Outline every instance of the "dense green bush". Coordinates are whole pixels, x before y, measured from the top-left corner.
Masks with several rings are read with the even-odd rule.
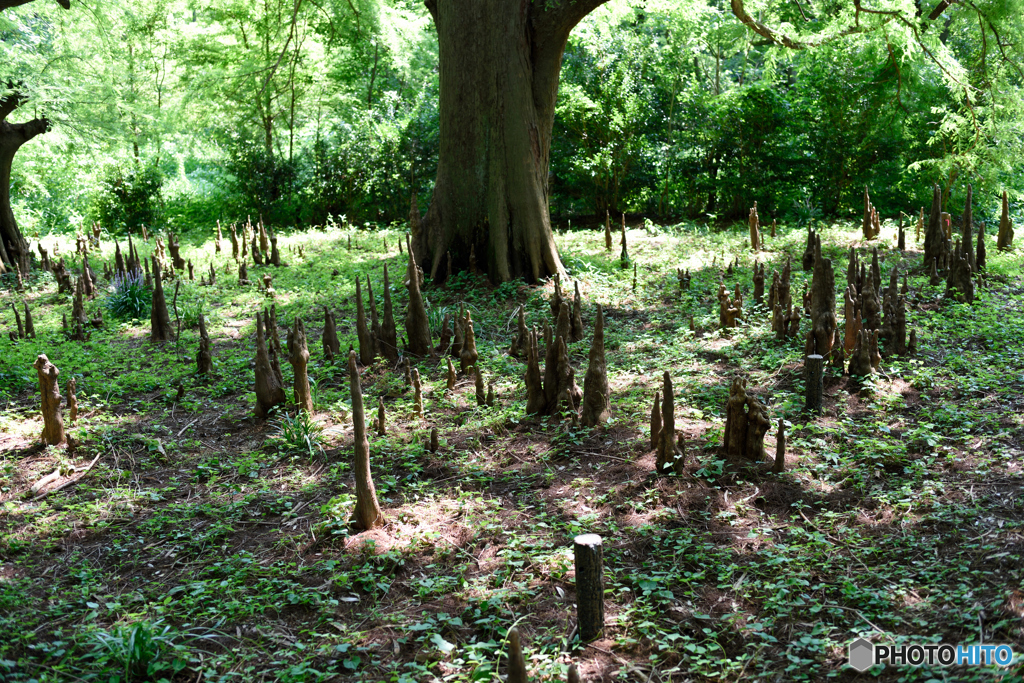
[[[259,218],[270,223],[295,223],[298,213],[296,190],[297,173],[296,164],[267,149],[264,144],[248,137],[235,135],[228,138],[226,145],[229,156],[229,170],[233,176],[235,195],[239,201],[238,214],[245,214],[248,208],[254,222]]]
[[[155,164],[144,165],[137,162],[129,162],[125,164],[111,164],[104,173],[100,182],[100,186],[93,199],[92,215],[107,230],[118,232],[126,229],[133,231],[144,225],[151,227],[161,225],[161,201],[160,192],[163,182],[163,175]]]
[[[961,210],[966,182],[973,182],[976,195],[996,196],[1003,186],[1021,184],[1010,160],[1021,157],[1023,136],[1011,113],[1022,106],[1013,90],[998,93],[998,106],[987,108],[965,102],[931,58],[898,42],[863,39],[842,41],[802,52],[755,43],[711,8],[631,7],[608,5],[589,15],[572,34],[565,52],[551,153],[551,203],[553,214],[603,216],[605,209],[670,217],[744,218],[755,200],[762,215],[803,223],[813,217],[859,213],[864,186],[871,187],[872,201],[885,217],[930,203],[930,184],[940,182],[955,213]]]
[[[329,215],[334,218],[344,215],[353,222],[371,221],[378,223],[408,220],[411,190],[415,189],[420,198],[420,211],[425,213],[430,187],[436,173],[439,123],[435,93],[425,93],[412,103],[387,98],[355,121],[339,124],[328,134],[316,140],[310,154],[303,157],[303,223],[325,224]]]

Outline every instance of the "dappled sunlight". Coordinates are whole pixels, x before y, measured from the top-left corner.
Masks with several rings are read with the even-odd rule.
[[[715,244],[696,249],[704,233],[630,230],[631,257],[639,266],[637,291],[598,231],[558,234],[568,259],[592,259],[593,272],[582,274],[585,338],[568,346],[579,384],[585,374],[594,301],[607,301],[605,339],[613,419],[605,428],[583,429],[562,416],[526,416],[522,362],[508,355],[518,304],[525,303],[529,327],[549,320],[553,282],[512,296],[479,282],[462,291],[427,287],[429,305],[453,312],[464,299],[473,313],[482,371],[497,393],[494,407],[477,405],[473,378],[461,372],[449,394],[443,357],[416,361],[423,387],[423,418],[417,417],[403,375],[379,360],[361,370],[373,477],[386,524],[362,533],[349,526],[354,505],[353,432],[347,371],[321,352],[322,301],[338,311],[340,347],[356,345],[352,272],[370,273],[378,303],[383,234],[338,228],[281,236],[282,257],[291,267],[251,269],[252,286],[240,287],[207,242],[195,250],[219,269],[215,287],[181,286],[189,297],[203,297],[213,349],[214,373],[207,378],[194,374],[195,329],[182,325],[182,343],[149,344],[147,327],[114,324],[91,344],[54,343],[55,330],[14,348],[28,369],[36,351],[53,347],[61,373],[78,377],[83,418],[69,430],[83,451],[71,457],[39,449],[38,389],[26,369],[1,416],[5,474],[3,547],[28,565],[58,551],[53,573],[68,596],[85,571],[114,587],[97,609],[112,623],[124,618],[128,590],[152,609],[172,590],[178,601],[163,612],[193,621],[223,614],[230,632],[256,622],[276,631],[323,615],[337,625],[335,644],[382,648],[396,661],[435,661],[457,678],[462,670],[444,647],[470,648],[519,619],[534,643],[563,640],[575,598],[572,536],[589,532],[605,537],[607,634],[583,661],[585,672],[631,670],[647,679],[680,659],[674,644],[685,643],[731,657],[771,638],[788,641],[809,633],[801,624],[825,617],[833,635],[806,646],[828,667],[844,656],[836,643],[864,628],[862,618],[898,629],[885,615],[919,619],[947,589],[946,578],[904,578],[897,557],[918,541],[960,557],[933,539],[953,531],[923,531],[947,504],[989,509],[969,530],[995,568],[1016,558],[1020,542],[1011,499],[992,489],[983,505],[969,487],[1019,473],[1020,447],[994,434],[948,437],[950,424],[997,425],[999,389],[986,379],[966,403],[944,407],[934,390],[949,380],[926,355],[914,363],[888,362],[873,381],[827,378],[824,416],[802,415],[801,339],[780,343],[768,332],[767,311],[747,303],[745,324],[722,335],[714,299],[719,278],[748,292],[753,259],[771,256],[769,271],[779,265],[779,253],[749,254],[730,233],[714,233]],[[281,328],[299,314],[306,323],[315,409],[307,427],[283,429],[293,412],[281,409],[263,424],[252,417],[254,311],[274,303]],[[738,374],[772,414],[764,463],[739,463],[719,454],[729,379]],[[665,370],[675,381],[676,429],[685,450],[685,465],[677,475],[656,478],[649,434],[651,403]],[[101,459],[80,481],[34,502],[21,496],[30,485],[59,466],[85,467],[98,452]],[[404,259],[388,233],[395,315],[402,320]],[[770,474],[778,417],[786,418],[789,434],[785,474]],[[20,560],[0,565],[6,582],[31,581]],[[775,248],[802,249],[800,230],[780,231]],[[538,668],[560,666],[553,652],[540,647],[530,661]],[[275,298],[264,297],[254,281],[263,271],[274,275]],[[39,295],[41,321],[67,303]],[[672,267],[691,267],[691,289],[680,290]],[[374,429],[379,397],[387,409],[387,435]],[[647,653],[666,635],[666,658],[650,665]],[[863,589],[851,578],[855,573],[880,577]],[[291,395],[291,366],[281,357],[286,392]],[[853,242],[853,232],[838,227],[826,233]],[[428,450],[431,427],[439,430],[439,450]],[[989,517],[1008,524],[987,534]],[[920,343],[932,345],[939,331],[927,331]],[[740,265],[728,274],[724,265],[738,256]],[[794,293],[807,275],[794,271]]]

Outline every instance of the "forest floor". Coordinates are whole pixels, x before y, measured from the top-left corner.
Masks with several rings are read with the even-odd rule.
[[[504,638],[513,625],[521,629],[531,681],[561,681],[573,661],[586,682],[803,681],[859,678],[846,664],[848,643],[861,635],[877,643],[1009,643],[1019,657],[1011,667],[875,666],[865,677],[889,681],[1021,680],[1024,645],[1024,397],[1024,250],[998,254],[990,242],[988,268],[973,306],[949,302],[920,269],[920,247],[895,251],[893,225],[867,245],[852,224],[818,226],[843,288],[849,247],[879,246],[884,284],[894,266],[909,274],[908,327],[917,330],[917,356],[884,358],[880,374],[860,381],[827,369],[824,415],[803,413],[802,340],[776,342],[767,310],[751,303],[753,261],[768,261],[768,277],[791,254],[795,303],[811,275],[799,269],[806,231],[786,228],[757,256],[745,247],[746,230],[648,226],[627,231],[637,281],[593,229],[556,234],[566,268],[582,291],[586,336],[569,349],[582,388],[597,302],[603,305],[613,420],[594,430],[525,414],[524,363],[508,354],[521,303],[531,326],[549,321],[552,286],[491,285],[469,274],[424,291],[436,342],[442,319],[463,304],[472,312],[481,366],[498,393],[494,407],[478,407],[469,377],[446,395],[444,359],[417,360],[424,384],[424,418],[415,417],[402,373],[379,362],[362,371],[367,412],[383,397],[389,418],[387,436],[370,435],[372,471],[388,525],[372,532],[353,532],[352,428],[345,358],[326,363],[319,342],[325,304],[336,311],[342,348],[355,344],[355,277],[370,274],[380,304],[382,262],[389,261],[400,334],[404,328],[404,257],[396,250],[400,234],[342,229],[281,233],[283,268],[249,266],[251,285],[239,286],[227,239],[219,255],[208,236],[182,236],[183,252],[204,275],[213,262],[218,282],[207,287],[183,278],[177,297],[178,342],[150,344],[148,322],[108,320],[84,342],[65,341],[60,320],[72,307],[49,274],[32,271],[19,295],[6,275],[0,304],[0,681],[498,681],[505,675]],[[282,413],[263,423],[253,418],[254,315],[273,302],[282,329],[302,315],[310,342],[315,413],[312,423]],[[768,457],[774,456],[775,424],[783,417],[789,432],[785,473],[773,475],[770,462],[742,465],[719,455],[729,383],[738,375],[769,409]],[[583,646],[571,638],[576,620],[572,538],[594,532],[604,538],[606,626],[603,638]],[[74,447],[43,449],[34,360],[42,352],[77,383],[81,415],[67,426]],[[651,404],[665,370],[675,382],[676,427],[689,441],[684,474],[656,477],[648,432]],[[718,329],[717,286],[725,264],[739,258],[724,282],[745,292],[744,322],[726,333]],[[194,373],[200,311],[213,338],[214,374]],[[31,306],[37,338],[11,342],[12,302]],[[90,261],[97,274],[112,258],[113,242],[105,237]],[[34,498],[28,488],[56,469],[62,475]],[[433,455],[423,446],[431,426],[439,430],[441,448]],[[103,277],[89,316],[102,306],[111,284]],[[273,300],[256,285],[264,272],[273,275]],[[678,288],[676,267],[692,270],[689,290]],[[60,254],[73,255],[73,242],[61,241]],[[291,367],[282,361],[289,396]]]

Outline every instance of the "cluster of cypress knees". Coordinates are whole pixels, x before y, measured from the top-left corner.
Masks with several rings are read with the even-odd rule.
[[[802,269],[812,272],[811,285],[804,291],[802,305],[794,307],[790,289],[792,266],[788,257],[781,271],[774,271],[765,302],[766,273],[764,264],[755,262],[753,276],[753,298],[759,305],[766,305],[772,317],[772,329],[780,342],[800,335],[801,310],[809,319],[809,328],[804,334],[806,355],[817,354],[842,371],[861,376],[877,372],[881,359],[881,351],[890,355],[904,356],[916,353],[916,332],[906,328],[907,275],[904,271],[902,287],[897,266],[890,271],[888,286],[883,288],[877,247],[872,249],[870,265],[860,263],[857,251],[851,246],[847,274],[847,285],[843,293],[845,332],[840,336],[836,311],[835,274],[830,260],[822,258],[820,236],[809,226],[806,247],[801,260]],[[927,222],[922,208],[917,229],[918,238],[924,232],[924,268],[930,272],[930,285],[941,285],[945,274],[946,296],[960,302],[973,303],[975,289],[974,278],[985,268],[986,254],[983,225],[979,228],[975,249],[969,248],[973,241],[972,189],[968,187],[960,236],[953,240],[951,215],[942,211],[942,190],[936,185],[933,189],[933,204]],[[738,284],[732,297],[721,282],[719,288],[720,326],[724,329],[736,326],[743,317],[743,300]],[[1014,236],[1007,195],[1004,191],[997,248],[1004,250],[1011,246]],[[866,240],[876,239],[880,232],[880,219],[865,188],[863,231]],[[761,241],[755,204],[750,216],[751,246],[756,251],[760,249]],[[897,247],[902,253],[907,245],[901,217],[897,237]],[[680,288],[687,289],[690,283],[689,271],[678,270]]]
[[[835,274],[830,260],[822,257],[820,236],[810,227],[801,265],[813,273],[801,307],[794,307],[790,288],[791,262],[774,272],[765,300],[766,266],[754,263],[753,299],[771,310],[773,330],[780,341],[799,335],[802,308],[810,323],[804,337],[806,355],[816,354],[842,371],[861,376],[877,372],[883,352],[900,356],[916,353],[916,334],[906,327],[907,276],[892,268],[887,288],[883,288],[877,247],[868,266],[851,246],[844,300],[845,331],[841,336],[836,313]],[[359,280],[356,289],[356,322],[359,350],[349,350],[357,456],[366,440],[358,365],[368,366],[378,357],[404,368],[408,384],[414,388],[414,412],[423,415],[419,374],[408,359],[447,354],[447,390],[455,390],[456,374],[452,359],[457,359],[461,372],[473,377],[479,405],[494,405],[494,384],[486,384],[479,366],[472,317],[463,307],[454,322],[445,316],[438,346],[433,346],[422,291],[423,277],[407,239],[408,263],[404,281],[409,294],[404,355],[400,354],[386,263],[383,275],[383,314],[379,318],[370,278],[365,279],[370,311],[368,322]],[[529,329],[522,306],[518,312],[518,329],[509,354],[526,362],[527,414],[563,415],[575,424],[594,427],[612,416],[604,346],[604,313],[598,304],[583,391],[578,387],[567,346],[584,338],[581,293],[577,282],[570,303],[557,276],[550,308],[555,324]],[[954,242],[949,214],[942,211],[942,191],[936,186],[927,225],[922,208],[916,234],[924,233],[924,262],[935,285],[944,271],[947,296],[969,303],[974,301],[974,275],[985,268],[985,243],[980,229],[975,250],[963,247],[973,242],[972,192],[969,187],[960,235]],[[283,355],[292,366],[294,403],[302,410],[313,411],[306,367],[310,356],[303,321],[296,316],[282,349],[274,305],[256,314],[255,415],[261,419],[287,400],[280,359]],[[193,265],[181,257],[177,238],[171,233],[166,247],[158,237],[151,260],[143,260],[129,235],[126,257],[117,244],[113,267],[103,266],[107,278],[143,280],[153,288],[150,339],[163,342],[173,336],[163,286],[164,280],[186,270],[194,280]],[[724,441],[725,453],[757,461],[764,460],[763,438],[769,427],[765,406],[747,391],[745,381],[737,378],[730,387]],[[88,320],[83,303],[97,292],[97,276],[89,265],[89,243],[98,244],[99,230],[90,238],[78,237],[76,249],[82,260],[81,276],[73,280],[62,258],[52,263],[46,250],[39,245],[42,266],[52,271],[62,292],[74,292],[71,326],[64,322],[69,339],[86,340],[86,325],[101,327],[103,318]],[[665,372],[661,393],[656,393],[651,417],[651,448],[657,452],[657,471],[680,471],[685,463],[685,440],[675,430],[672,378]],[[260,224],[247,223],[239,229],[231,225],[232,254],[239,266],[239,282],[247,283],[245,259],[250,252],[256,264],[281,265],[276,239]],[[43,398],[44,444],[65,444],[57,368],[42,354],[35,363]],[[720,326],[726,331],[743,319],[743,297],[738,286],[732,295],[719,283]],[[335,317],[325,306],[322,340],[324,356],[330,361],[341,353]],[[199,374],[212,372],[212,346],[203,317],[199,316],[200,339],[196,362]],[[1012,246],[1013,228],[1004,191],[997,247],[1004,250]],[[880,232],[878,215],[865,189],[864,236],[873,240]],[[31,313],[24,304],[24,325],[15,306],[18,329],[11,337],[35,337]],[[365,515],[356,514],[357,524],[369,529],[383,520],[375,501]],[[763,243],[756,205],[750,211],[751,244],[759,250]],[[785,433],[780,419],[775,470],[784,467]],[[374,427],[379,434],[386,433],[386,410],[380,398]],[[67,386],[72,421],[77,417],[77,403],[73,378]],[[690,287],[690,271],[677,271],[680,288]],[[628,262],[624,219],[620,257]],[[439,439],[435,428],[426,447],[436,452]],[[605,223],[605,247],[611,249],[610,220]],[[213,284],[217,276],[212,266],[202,284]],[[906,248],[902,220],[898,233],[899,248]],[[221,229],[218,223],[215,250],[221,251]],[[366,448],[366,480],[370,488]]]
[[[444,318],[439,345],[433,347],[422,292],[423,275],[407,240],[408,260],[405,284],[409,292],[405,354],[400,356],[386,263],[383,276],[383,316],[379,317],[369,276],[366,281],[371,313],[368,324],[359,279],[356,290],[358,352],[349,348],[348,369],[352,399],[357,500],[352,522],[359,528],[372,529],[384,524],[369,468],[369,449],[359,369],[381,358],[393,364],[402,359],[407,381],[414,389],[414,412],[423,417],[420,377],[408,358],[447,355],[447,390],[455,389],[456,375],[452,357],[458,360],[461,372],[473,375],[479,405],[494,405],[494,384],[484,391],[471,315],[463,309],[455,318],[453,340],[450,315]],[[840,335],[836,313],[835,274],[830,260],[822,257],[820,236],[810,227],[801,266],[813,274],[801,306],[810,321],[805,337],[805,355],[818,355],[841,370],[848,356],[850,375],[865,375],[878,371],[881,343],[886,353],[901,356],[916,353],[916,334],[906,329],[907,273],[900,288],[898,268],[891,270],[888,287],[883,288],[877,248],[872,249],[870,270],[851,246],[844,300],[845,333]],[[558,275],[550,307],[556,325],[528,328],[523,307],[518,310],[518,330],[509,353],[526,361],[527,414],[564,415],[574,423],[593,426],[609,421],[611,410],[604,347],[604,313],[598,303],[583,391],[578,388],[566,345],[584,339],[580,288],[576,282],[571,305],[563,293]],[[944,271],[947,296],[966,303],[974,302],[974,276],[984,269],[986,256],[983,227],[972,250],[972,191],[969,186],[960,234],[954,242],[950,215],[942,211],[941,189],[935,185],[927,226],[921,211],[916,234],[924,233],[924,260],[932,285],[941,284]],[[171,232],[166,251],[159,237],[151,261],[141,259],[129,235],[126,258],[117,244],[113,269],[103,266],[108,279],[134,279],[152,286],[151,340],[164,341],[173,336],[163,288],[164,272],[186,271],[194,281],[194,265],[180,256],[180,245]],[[763,440],[770,426],[765,405],[748,393],[745,380],[736,377],[730,387],[723,441],[724,453],[757,462],[765,459]],[[275,306],[256,314],[255,413],[261,419],[287,400],[279,359],[282,354]],[[83,303],[97,293],[97,276],[88,263],[89,242],[98,245],[99,231],[96,226],[91,240],[79,236],[76,250],[82,258],[82,273],[74,282],[62,258],[53,263],[40,243],[41,267],[54,273],[60,292],[74,293],[71,327],[64,315],[64,330],[71,340],[86,340],[86,326],[102,327],[102,316],[89,320]],[[675,431],[674,395],[670,373],[664,372],[662,392],[656,392],[651,414],[650,447],[657,453],[656,471],[681,471],[685,464],[685,439]],[[794,308],[790,288],[791,264],[788,257],[781,274],[775,270],[765,303],[765,265],[754,263],[753,299],[771,310],[773,331],[782,342],[799,334],[801,307]],[[42,398],[43,444],[66,445],[57,367],[42,353],[35,363]],[[231,227],[232,250],[241,284],[248,284],[246,257],[251,233],[251,251],[255,264],[282,266],[276,239],[260,224]],[[297,315],[286,337],[287,361],[292,365],[294,401],[300,410],[313,411],[306,366],[310,357],[304,323]],[[731,296],[721,281],[718,294],[721,328],[726,331],[743,319],[743,298],[738,285]],[[518,629],[509,632],[509,683],[525,683],[527,678]],[[330,361],[341,353],[335,317],[325,306],[322,342],[325,357]],[[196,361],[199,374],[212,372],[212,347],[203,316],[199,316],[200,343]],[[1014,235],[1005,191],[996,248],[1009,249]],[[865,188],[864,238],[877,238],[881,222]],[[35,337],[32,315],[25,303],[23,324],[16,306],[17,331],[10,333],[12,339]],[[773,471],[783,471],[785,461],[785,428],[780,418]],[[763,245],[756,204],[749,217],[751,247],[758,252]],[[71,422],[78,417],[75,378],[66,383]],[[375,426],[378,434],[386,434],[386,411],[381,397]],[[629,263],[623,216],[620,258],[625,268]],[[676,271],[680,288],[687,289],[692,279],[688,270]],[[426,448],[436,453],[439,441],[435,427]],[[906,249],[902,218],[897,237],[899,250]],[[212,265],[202,284],[214,284],[217,277]],[[605,246],[611,250],[610,220],[605,222]],[[568,681],[579,681],[575,665],[569,668]],[[218,222],[215,250],[221,252],[221,229]],[[273,295],[269,275],[264,277],[264,291]],[[24,287],[20,270],[16,265],[18,291]]]
[[[844,297],[845,330],[841,337],[836,312],[835,273],[830,260],[822,257],[820,236],[809,226],[806,247],[801,260],[802,269],[812,271],[811,285],[805,290],[801,306],[794,307],[790,282],[792,266],[788,256],[781,273],[774,270],[765,301],[766,270],[764,264],[754,262],[753,299],[760,305],[766,305],[772,317],[772,330],[780,342],[800,336],[801,309],[810,322],[804,337],[804,356],[818,355],[839,370],[855,376],[865,376],[878,371],[883,353],[901,357],[917,353],[916,331],[908,331],[906,319],[907,273],[900,287],[898,267],[890,270],[888,286],[883,288],[878,249],[872,249],[870,266],[860,263],[857,251],[851,246]],[[945,274],[946,296],[960,302],[974,302],[974,279],[985,267],[986,256],[983,223],[979,228],[975,249],[970,248],[973,238],[972,188],[968,187],[961,234],[954,242],[950,215],[942,211],[942,190],[935,185],[931,211],[926,224],[922,207],[916,233],[918,239],[924,234],[924,266],[930,273],[930,285],[941,285]],[[724,442],[725,453],[757,461],[763,459],[762,439],[769,426],[764,406],[754,397],[747,395],[744,380],[736,379],[731,385]],[[658,449],[658,469],[680,462],[681,443],[674,450],[659,431],[669,422],[671,410],[659,405],[656,394],[651,421],[651,447]],[[732,295],[720,279],[718,294],[720,328],[726,333],[744,319],[743,298],[738,283]],[[997,243],[998,250],[1010,249],[1014,235],[1007,194],[1004,190]],[[879,237],[881,221],[865,187],[862,231],[867,241]],[[763,242],[756,203],[749,215],[750,246],[754,252],[762,250]],[[784,464],[785,433],[780,419],[775,467],[780,472]],[[688,289],[692,280],[688,270],[676,270],[680,289]],[[901,217],[897,235],[897,249],[906,250],[906,237]],[[726,269],[730,274],[738,265],[738,260]],[[670,396],[669,380],[666,376],[666,396]],[[773,220],[770,233],[774,238],[776,225]],[[696,331],[691,316],[690,327]]]
[[[195,269],[191,261],[181,257],[179,243],[174,233],[169,233],[166,247],[160,237],[156,238],[152,256],[146,259],[141,258],[130,233],[126,252],[115,242],[114,264],[104,263],[103,273],[107,280],[117,285],[132,282],[152,289],[150,316],[150,340],[158,343],[174,337],[163,286],[165,281],[188,273],[189,280],[195,281]],[[102,310],[98,310],[95,318],[88,318],[84,304],[98,294],[98,276],[89,263],[90,247],[100,247],[101,228],[94,224],[90,235],[77,235],[76,240],[76,258],[81,257],[81,271],[76,278],[61,258],[53,260],[41,243],[37,245],[40,268],[53,274],[60,293],[73,294],[71,320],[63,313],[63,329],[67,340],[88,341],[92,328],[98,329],[103,326]],[[65,445],[67,440],[63,425],[60,390],[57,378],[60,370],[42,353],[35,362],[42,399],[44,426],[42,440],[45,445]],[[283,266],[277,247],[277,237],[267,232],[261,221],[255,226],[249,221],[239,229],[231,225],[233,255],[238,265],[240,284],[248,284],[245,261],[249,236],[252,240],[251,252],[256,264]],[[201,375],[212,371],[212,344],[206,329],[204,317],[199,315],[200,343],[197,358],[197,370]],[[17,328],[8,333],[12,340],[36,337],[34,323],[28,304],[23,302],[24,322],[17,307],[12,303]],[[71,422],[76,421],[78,414],[75,379],[71,377],[65,385]],[[16,291],[24,291],[25,285],[20,266],[15,263]],[[201,277],[201,285],[216,284],[216,271],[211,263],[208,277]],[[294,336],[303,335],[294,347],[304,347],[304,333],[298,320],[299,331],[289,335],[289,349]],[[305,364],[297,350],[292,365],[302,362],[301,378],[305,378]],[[215,251],[220,254],[222,233],[218,222]],[[311,406],[307,380],[304,393],[307,400],[298,404]],[[143,240],[149,242],[148,232],[144,225],[141,230]],[[275,324],[273,338],[277,339]],[[56,257],[57,245],[52,249]]]

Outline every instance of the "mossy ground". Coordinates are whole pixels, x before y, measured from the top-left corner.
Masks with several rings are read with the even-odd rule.
[[[918,329],[918,356],[884,360],[880,375],[861,382],[829,372],[823,416],[802,415],[801,340],[776,343],[767,311],[754,305],[745,227],[716,231],[690,225],[630,229],[629,254],[638,267],[637,285],[596,229],[557,234],[566,269],[581,285],[588,338],[570,346],[579,383],[585,373],[595,303],[603,303],[614,419],[603,429],[574,428],[565,420],[526,417],[522,362],[507,355],[520,303],[531,326],[549,319],[551,286],[492,285],[468,273],[424,293],[436,341],[443,317],[464,303],[472,311],[481,366],[498,391],[495,407],[477,407],[470,377],[446,396],[444,359],[417,361],[424,382],[425,418],[412,417],[412,396],[399,373],[379,362],[363,371],[367,407],[383,395],[389,416],[388,434],[370,437],[373,474],[388,526],[360,535],[346,525],[353,501],[348,383],[342,359],[326,363],[319,342],[323,304],[337,310],[342,349],[355,343],[354,278],[369,273],[381,308],[381,264],[388,259],[400,335],[405,301],[397,233],[333,229],[281,234],[283,268],[249,266],[251,281],[273,274],[274,300],[224,271],[231,259],[204,237],[182,238],[183,252],[202,274],[214,262],[217,285],[182,282],[177,297],[179,342],[151,345],[147,323],[111,321],[84,343],[63,341],[60,318],[71,306],[50,275],[32,271],[22,296],[5,277],[0,325],[13,327],[10,303],[29,302],[38,335],[35,340],[0,341],[0,678],[13,681],[109,680],[145,658],[155,680],[487,681],[504,673],[503,637],[514,624],[523,632],[532,680],[562,680],[568,661],[577,661],[585,681],[788,680],[854,679],[845,661],[847,643],[861,634],[878,642],[1008,643],[1024,653],[1024,522],[1020,398],[1024,385],[1022,252],[990,253],[988,270],[973,307],[949,302],[918,267],[918,251],[895,252],[892,226],[879,238],[884,282],[893,266],[909,271],[908,327]],[[312,429],[280,416],[264,424],[253,420],[254,313],[273,302],[282,328],[301,315],[309,333],[315,412]],[[737,374],[790,427],[786,474],[733,463],[718,455],[729,382]],[[605,537],[606,637],[583,648],[570,640],[574,616],[571,538],[586,531]],[[69,428],[73,449],[42,449],[33,361],[40,352],[77,379],[82,417]],[[690,442],[683,476],[655,477],[647,430],[651,399],[666,369],[676,383],[676,424]],[[1011,679],[1019,668],[875,668],[883,681]],[[716,329],[718,275],[738,256],[725,284],[745,292],[745,323],[727,335]],[[783,228],[758,257],[777,268],[788,252],[794,259],[794,301],[810,275],[798,270],[805,232]],[[100,460],[80,481],[40,500],[24,496],[31,484],[57,468],[83,464]],[[848,246],[865,247],[853,225],[818,226],[843,287]],[[207,378],[194,374],[198,312],[204,313],[213,343],[215,373]],[[695,276],[688,292],[677,287],[675,267],[688,267]],[[436,425],[442,449],[431,455],[422,444]],[[104,238],[93,269],[112,257],[113,242]]]

